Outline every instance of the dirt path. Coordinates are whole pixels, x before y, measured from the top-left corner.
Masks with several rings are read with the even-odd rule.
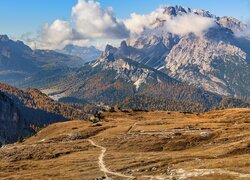
[[[175,173],[178,178],[183,180],[188,179],[194,177],[200,177],[209,175],[218,174],[222,174],[231,175],[240,178],[250,178],[250,174],[247,174],[235,172],[221,169],[195,169],[191,171],[187,171],[182,169],[177,169]]]
[[[250,174],[247,174],[230,171],[221,169],[195,169],[191,171],[189,171],[182,169],[175,169],[170,172],[170,175],[161,175],[149,176],[151,175],[145,176],[141,176],[152,180],[160,180],[173,179],[173,178],[181,180],[186,180],[195,177],[202,177],[210,175],[220,174],[221,175],[225,174],[226,175],[230,175],[239,178],[245,179],[245,178],[249,179],[250,178]]]
[[[136,123],[135,123],[131,126],[130,127],[127,132],[127,134],[132,134],[131,131],[133,131],[134,127],[138,124]]]
[[[104,159],[105,154],[106,150],[106,148],[96,144],[96,143],[89,139],[88,141],[94,146],[100,149],[101,149],[101,154],[99,156],[98,161],[99,159],[98,165],[99,163],[99,167],[102,172],[104,172],[106,179],[110,179],[109,178],[107,174],[109,174],[120,177],[128,179],[133,179],[136,177],[132,176],[131,176],[123,174],[116,172],[114,172],[108,169],[105,164]]]

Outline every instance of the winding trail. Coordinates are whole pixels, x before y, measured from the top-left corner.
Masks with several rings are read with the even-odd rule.
[[[110,179],[107,174],[109,174],[120,177],[128,179],[135,179],[135,177],[133,176],[131,176],[112,171],[107,168],[104,161],[104,157],[106,152],[106,148],[102,146],[98,145],[93,141],[89,139],[87,140],[94,146],[100,149],[101,149],[101,154],[99,156],[98,161],[99,159],[98,165],[99,163],[99,167],[102,172],[104,172],[106,179],[110,180],[108,179]]]
[[[135,123],[131,126],[130,126],[129,130],[128,128],[127,134],[134,134],[132,133],[131,133],[136,125],[138,124],[136,123]]]

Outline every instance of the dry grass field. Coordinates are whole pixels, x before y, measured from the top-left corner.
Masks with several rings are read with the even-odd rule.
[[[24,142],[6,146],[0,149],[0,179],[33,179],[81,179],[85,180],[102,179],[130,179],[147,180],[182,179],[207,180],[218,179],[223,180],[246,179],[250,179],[250,109],[229,109],[221,111],[214,111],[203,114],[195,114],[172,112],[125,112],[103,113],[103,122],[96,124],[80,121],[73,121],[62,123],[54,124],[42,130],[36,135],[28,139]]]

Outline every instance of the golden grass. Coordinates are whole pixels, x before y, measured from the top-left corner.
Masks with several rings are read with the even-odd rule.
[[[101,126],[94,126],[90,123],[81,121],[74,121],[54,124],[44,129],[35,136],[31,137],[21,144],[10,145],[0,150],[0,179],[64,179],[92,179],[104,176],[98,165],[98,159],[101,150],[91,145],[87,140],[89,137],[99,145],[107,148],[104,159],[107,167],[112,171],[134,176],[137,179],[147,179],[159,177],[167,179],[169,178],[204,179],[250,179],[250,109],[229,109],[221,111],[214,111],[202,114],[187,114],[175,112],[134,112],[124,113],[120,112],[110,113],[104,113],[104,121]],[[119,177],[108,175],[114,179],[124,179]]]

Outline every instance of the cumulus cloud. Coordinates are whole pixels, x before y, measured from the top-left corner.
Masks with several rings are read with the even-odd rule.
[[[131,34],[141,34],[144,30],[150,28],[148,29],[154,28],[156,24],[155,23],[157,19],[162,20],[167,20],[171,17],[164,15],[164,8],[159,8],[149,14],[145,15],[141,15],[134,13],[131,14],[129,19],[125,20],[124,23],[129,31],[130,29]]]
[[[234,32],[236,37],[245,38],[249,40],[250,40],[250,24],[248,21],[248,25],[247,23],[246,27],[239,31],[235,32]]]
[[[70,44],[81,46],[89,46],[90,44],[90,40],[88,39],[79,39],[79,40],[74,38],[75,34],[74,30],[71,27],[70,23],[67,21],[60,20],[56,20],[51,24],[45,24],[42,29],[38,32],[38,35],[34,36],[35,35],[31,33],[27,33],[22,36],[21,39],[25,41],[31,48],[52,49],[58,49],[62,48],[67,45]]]
[[[92,41],[94,41],[97,39],[121,39],[129,37],[129,32],[122,21],[118,20],[115,16],[113,12],[112,8],[103,9],[99,3],[92,0],[78,0],[78,2],[72,9],[70,20],[67,21],[58,19],[50,24],[45,24],[36,37],[37,38],[32,38],[26,35],[23,36],[23,41],[27,40],[26,42],[34,48],[35,47],[43,49],[57,49],[63,48],[66,44],[81,45],[90,45]]]
[[[208,29],[216,25],[215,20],[211,18],[196,15],[196,14],[191,13],[179,15],[175,17],[176,16],[170,16],[164,13],[165,9],[164,8],[160,8],[156,10],[147,15],[139,15],[135,13],[131,14],[131,15],[130,19],[124,21],[126,27],[130,30],[132,34],[140,34],[146,30],[155,30],[156,26],[161,26],[161,28],[156,28],[159,30],[179,35],[184,35],[190,33],[194,33],[197,35],[199,35]]]
[[[245,38],[249,40],[250,40],[250,29],[248,28],[244,29],[246,30],[240,31],[235,33],[236,36],[241,38]]]
[[[184,35],[191,33],[193,33],[197,35],[201,35],[203,32],[216,25],[215,21],[211,18],[204,17],[193,14],[188,14],[186,15],[178,16],[174,18],[169,21],[167,21],[164,27],[166,28],[166,31],[174,34],[181,35],[181,36]]]
[[[41,48],[45,48],[52,49],[56,48],[61,45],[64,45],[66,41],[68,41],[72,39],[73,35],[73,31],[69,22],[61,20],[57,19],[59,20],[55,20],[52,24],[45,24],[40,33],[41,33],[41,36],[38,42],[38,44]]]
[[[92,0],[87,2],[83,0],[79,0],[77,5],[72,8],[72,14],[73,20],[75,23],[77,32],[82,36],[88,38],[111,38],[113,39],[126,38],[129,36],[129,32],[126,28],[124,24],[116,18],[111,7],[106,9],[102,9],[100,3],[92,1]]]
[[[67,39],[71,39],[73,34],[72,33],[72,29],[69,22],[61,20],[55,20],[51,25],[47,24],[43,27],[42,32],[42,40],[43,38],[46,42],[53,43],[61,43]]]
[[[23,36],[23,40],[27,40],[25,41],[34,48],[35,47],[45,49],[58,49],[62,48],[66,45],[71,44],[83,46],[87,46],[96,44],[100,47],[103,47],[104,42],[115,45],[123,39],[143,33],[152,31],[167,32],[179,35],[184,35],[190,33],[194,33],[199,35],[216,24],[213,18],[202,17],[190,12],[188,14],[182,13],[175,17],[166,13],[166,7],[161,7],[145,15],[141,15],[134,13],[132,13],[129,19],[123,20],[119,20],[115,15],[111,7],[105,9],[101,8],[101,4],[93,0],[78,0],[78,3],[73,7],[69,20],[64,20],[58,19],[50,24],[45,24],[39,32],[37,36],[30,37],[27,35]]]

